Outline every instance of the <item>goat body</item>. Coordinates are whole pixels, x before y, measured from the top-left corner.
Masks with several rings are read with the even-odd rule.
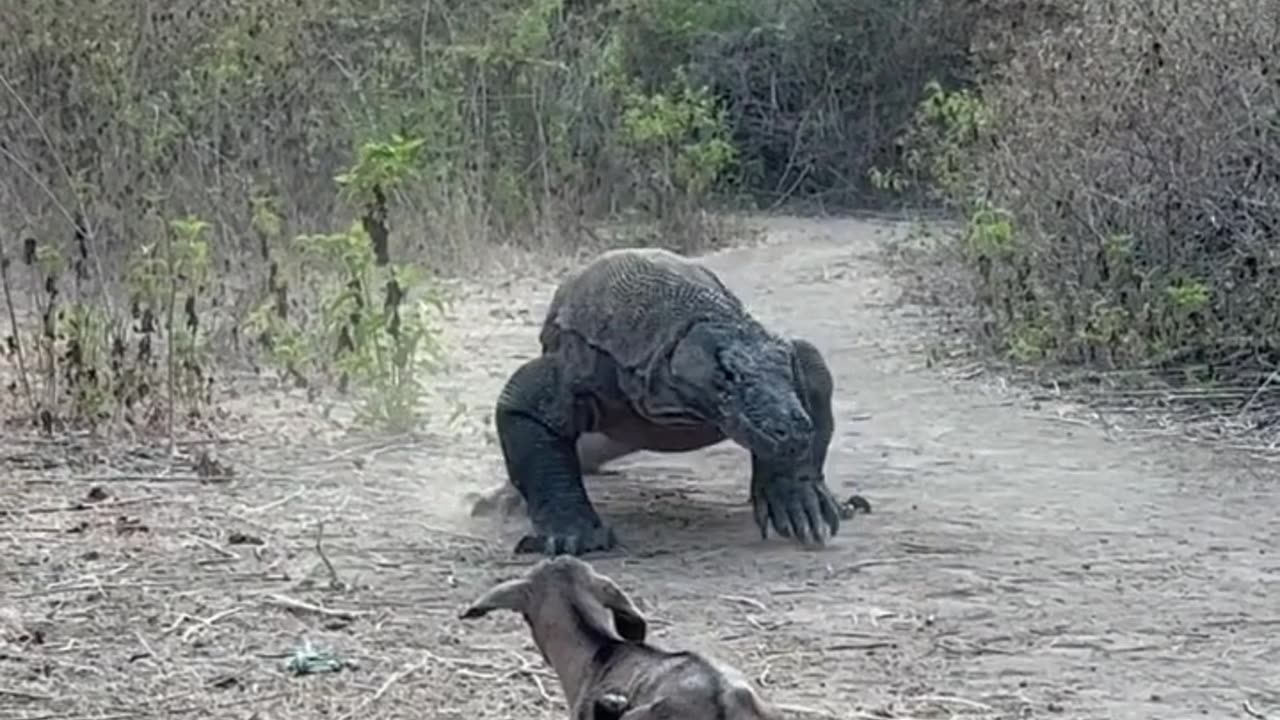
[[[463,619],[477,618],[499,608],[522,614],[544,659],[554,668],[570,708],[570,720],[780,720],[780,715],[762,700],[740,672],[692,651],[666,651],[645,642],[647,624],[642,614],[613,580],[595,571],[586,561],[567,555],[539,562],[525,577],[497,584],[461,613]]]

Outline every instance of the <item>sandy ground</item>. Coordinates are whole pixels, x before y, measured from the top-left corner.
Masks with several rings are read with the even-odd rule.
[[[598,506],[630,548],[630,554],[591,559],[642,603],[656,644],[705,650],[738,666],[793,718],[1211,718],[1280,716],[1280,523],[1276,513],[1279,485],[1242,460],[1172,443],[1117,437],[1062,416],[1062,409],[926,369],[921,351],[928,329],[922,311],[899,303],[900,290],[877,259],[878,242],[902,227],[858,221],[774,219],[763,245],[720,252],[705,259],[767,324],[817,343],[835,372],[837,429],[826,473],[838,496],[861,492],[875,510],[847,521],[829,548],[810,552],[778,538],[760,542],[747,500],[747,454],[731,444],[683,455],[637,454],[587,482]],[[26,441],[6,443],[0,489],[0,718],[564,718],[563,697],[517,616],[505,613],[464,625],[455,616],[464,603],[534,560],[509,554],[524,521],[469,518],[467,494],[492,488],[504,477],[490,419],[493,398],[510,370],[537,351],[536,333],[554,278],[528,276],[468,293],[454,308],[445,337],[451,360],[438,385],[441,407],[429,431],[409,439],[353,438],[286,399],[255,391],[235,400],[254,430],[217,447],[237,476],[226,483],[183,476],[133,478],[105,465],[42,466],[49,449]],[[352,665],[341,672],[294,676],[284,663],[302,647],[328,651]]]

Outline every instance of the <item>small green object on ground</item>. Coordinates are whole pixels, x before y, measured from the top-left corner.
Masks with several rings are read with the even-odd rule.
[[[348,662],[330,652],[316,651],[307,646],[295,652],[289,659],[287,663],[287,669],[295,675],[305,675],[329,672],[337,672],[349,667]]]

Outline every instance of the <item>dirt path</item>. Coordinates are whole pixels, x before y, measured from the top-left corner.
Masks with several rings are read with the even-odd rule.
[[[837,429],[826,474],[838,494],[861,492],[876,510],[847,522],[825,551],[804,551],[783,540],[759,541],[747,503],[747,453],[729,444],[688,455],[640,455],[587,482],[599,507],[633,553],[592,560],[640,599],[659,644],[702,648],[738,665],[795,718],[1027,717],[1112,718],[1245,717],[1244,704],[1259,712],[1280,713],[1280,534],[1276,484],[1197,449],[1119,439],[973,383],[952,383],[923,365],[919,314],[898,304],[899,291],[876,259],[877,243],[892,228],[858,221],[771,219],[768,242],[705,259],[767,324],[817,343],[835,372]],[[503,473],[489,418],[497,389],[520,360],[531,355],[553,279],[530,277],[465,298],[444,338],[454,360],[438,386],[446,403],[430,436],[400,443],[324,439],[321,425],[276,433],[274,443],[230,452],[254,477],[219,488],[111,486],[112,496],[160,498],[123,509],[149,526],[149,535],[76,529],[80,516],[41,511],[39,525],[0,518],[0,535],[16,539],[0,551],[0,583],[17,581],[0,610],[0,640],[41,634],[41,643],[0,655],[0,717],[63,717],[127,710],[139,716],[269,718],[317,717],[562,718],[560,694],[518,619],[508,614],[463,626],[454,615],[463,603],[528,562],[508,554],[524,525],[467,518],[465,494],[494,487]],[[280,659],[305,640],[360,660],[356,673],[296,680],[280,670]],[[264,592],[363,611],[355,619],[284,610]],[[326,519],[323,562],[314,553],[317,519]],[[80,532],[56,550],[40,542]],[[335,592],[326,563],[348,588]],[[237,532],[263,544],[232,544]],[[71,603],[68,586],[86,597]]]
[[[628,542],[642,553],[667,552],[652,558],[597,561],[656,604],[666,642],[691,642],[734,658],[782,701],[841,714],[854,706],[941,715],[997,712],[1006,717],[1062,713],[1067,717],[1136,718],[1239,715],[1243,700],[1280,712],[1280,602],[1280,537],[1276,487],[1233,468],[1213,470],[1213,457],[1185,448],[1109,441],[1103,431],[1061,421],[1052,408],[1037,411],[971,383],[955,387],[924,367],[910,309],[894,309],[898,291],[875,258],[878,230],[865,222],[773,220],[767,246],[720,253],[706,260],[767,324],[813,340],[826,354],[836,376],[838,429],[827,471],[838,493],[864,492],[876,511],[847,523],[837,542],[825,552],[803,552],[777,539],[760,544],[746,504],[747,453],[732,445],[685,455],[653,455],[617,464],[621,476],[592,479],[590,487]],[[535,327],[526,324],[499,355],[504,370],[535,346]],[[540,320],[548,291],[532,295],[525,318]],[[503,537],[509,544],[523,528],[519,523]]]

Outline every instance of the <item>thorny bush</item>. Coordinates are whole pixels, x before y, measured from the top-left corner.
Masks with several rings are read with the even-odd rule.
[[[683,74],[694,87],[707,87],[721,102],[739,165],[733,175],[733,188],[767,208],[793,199],[814,201],[831,206],[879,202],[865,176],[868,167],[895,162],[896,136],[907,124],[925,81],[936,78],[950,85],[964,81],[970,72],[969,47],[989,3],[956,3],[943,0],[909,0],[893,3],[876,0],[808,0],[790,3],[746,2],[739,0],[661,0],[628,6],[619,19],[619,33],[627,39],[628,62],[642,88],[662,88]]]
[[[968,218],[962,251],[974,273],[986,337],[1019,360],[1166,371],[1201,381],[1259,380],[1280,362],[1280,257],[1275,253],[1280,214],[1280,6],[1269,0],[1169,3],[1132,0],[1086,0],[1068,28],[1020,44],[1004,66],[984,79],[977,93],[933,88],[919,110],[913,133],[915,170],[936,184]]]

